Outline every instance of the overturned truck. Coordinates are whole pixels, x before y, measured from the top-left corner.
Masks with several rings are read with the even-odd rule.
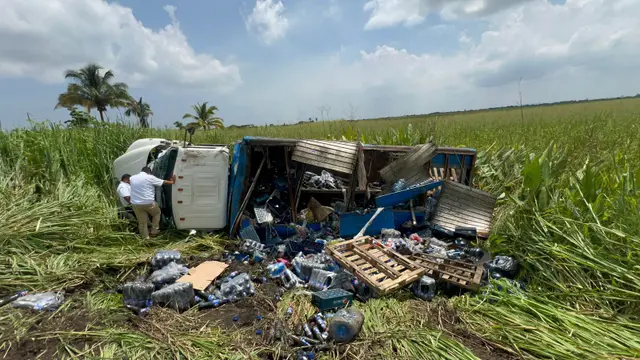
[[[374,234],[385,228],[397,228],[408,222],[414,225],[428,220],[430,204],[428,193],[441,189],[444,180],[458,183],[468,188],[472,182],[476,153],[475,149],[438,147],[431,143],[415,146],[392,146],[372,145],[355,142],[246,137],[234,144],[232,159],[227,145],[194,145],[162,139],[141,139],[136,141],[114,163],[114,178],[119,179],[124,173],[135,174],[144,166],[150,166],[157,177],[169,179],[173,173],[177,176],[175,185],[165,185],[155,194],[166,224],[174,225],[178,229],[213,230],[227,229],[232,238],[241,237],[272,244],[297,233],[292,225],[304,223],[309,230],[319,232],[326,226],[332,238],[351,238],[373,217],[372,209],[385,208],[369,225],[365,234]],[[446,214],[441,217],[443,229],[453,231],[457,220]]]
[[[291,259],[326,252],[344,269],[358,278],[376,294],[385,294],[411,284],[429,287],[433,279],[468,290],[476,290],[485,276],[483,266],[490,258],[481,248],[470,245],[490,235],[496,197],[472,187],[476,154],[475,149],[439,147],[431,143],[414,146],[379,146],[356,142],[245,137],[230,149],[224,145],[194,145],[160,139],[137,140],[114,164],[114,176],[118,178],[125,173],[136,173],[144,166],[150,166],[157,177],[167,179],[176,174],[176,184],[163,186],[156,194],[166,224],[181,229],[206,230],[227,230],[231,238],[240,238],[248,246],[260,255],[267,247],[279,254],[286,253]],[[431,292],[418,289],[417,293],[430,297]]]

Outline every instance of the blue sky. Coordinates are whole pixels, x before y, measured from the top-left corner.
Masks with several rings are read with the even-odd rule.
[[[3,0],[3,15],[0,19],[0,120],[4,129],[26,125],[27,114],[38,120],[67,120],[67,110],[53,110],[59,93],[65,90],[63,71],[95,61],[115,72],[117,81],[129,83],[132,96],[142,96],[154,109],[153,126],[171,126],[196,102],[207,101],[218,106],[226,124],[292,123],[311,117],[326,118],[375,117],[509,105],[514,105],[518,98],[517,81],[521,78],[524,101],[528,103],[625,95],[640,93],[640,24],[634,14],[640,14],[640,0],[295,0],[166,0],[160,1],[138,0]],[[123,115],[115,108],[106,114],[112,121]]]

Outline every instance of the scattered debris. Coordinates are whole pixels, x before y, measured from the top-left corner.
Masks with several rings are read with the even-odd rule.
[[[219,261],[205,261],[194,267],[176,250],[158,250],[151,259],[152,274],[122,285],[123,305],[138,316],[147,315],[156,305],[182,312],[196,306],[201,311],[218,311],[231,329],[250,323],[253,331],[267,342],[281,341],[287,346],[305,347],[297,353],[298,359],[314,359],[320,351],[331,350],[335,343],[348,343],[358,336],[366,319],[362,312],[351,306],[354,301],[367,301],[374,296],[391,294],[405,289],[424,301],[432,301],[442,284],[476,292],[483,284],[483,278],[514,278],[519,264],[509,256],[491,256],[478,239],[489,236],[496,197],[469,186],[475,161],[475,152],[455,161],[456,149],[442,150],[430,143],[394,152],[387,150],[365,154],[366,146],[359,143],[303,140],[290,145],[257,147],[243,170],[243,183],[250,184],[231,208],[231,234],[242,239]],[[288,298],[286,291],[310,297],[313,316],[306,318],[311,311],[287,304],[286,313],[274,318],[263,308],[257,308],[248,317],[237,306],[267,287],[269,292],[261,292],[252,300],[263,302],[275,310],[275,302]],[[0,306],[13,302],[15,308],[55,310],[64,300],[64,296],[53,293],[28,295],[20,292],[1,300]],[[435,169],[442,169],[438,176],[432,176]],[[249,165],[259,164],[255,170]]]
[[[38,311],[46,310],[51,311],[56,310],[64,301],[64,296],[62,293],[50,292],[41,293],[29,294],[16,298],[12,303],[12,307],[22,309],[30,309]]]
[[[394,184],[401,180],[402,185],[394,188],[393,191],[396,192],[403,190],[402,189],[429,179],[430,177],[429,171],[425,165],[435,156],[437,150],[435,144],[431,143],[417,146],[403,156],[383,168],[379,171],[382,178],[388,183]]]
[[[511,277],[515,276],[518,268],[518,264],[517,261],[510,257],[506,256],[496,256],[492,261],[487,264],[489,269],[492,273],[496,273],[502,276]]]

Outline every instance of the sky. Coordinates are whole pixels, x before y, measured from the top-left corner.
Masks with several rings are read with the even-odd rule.
[[[27,116],[39,120],[63,121],[69,118],[67,109],[54,110],[58,95],[66,89],[64,71],[95,62],[115,72],[116,80],[129,84],[131,94],[149,103],[154,113],[152,126],[173,126],[195,103],[206,101],[217,106],[226,125],[294,123],[311,117],[322,119],[379,117],[515,105],[519,100],[519,86],[524,103],[534,103],[640,94],[640,0],[211,0],[0,0],[0,123],[5,129],[28,125]],[[112,109],[106,113],[111,122],[122,117],[122,110]]]

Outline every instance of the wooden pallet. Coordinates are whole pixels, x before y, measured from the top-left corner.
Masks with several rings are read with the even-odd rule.
[[[472,290],[477,290],[480,286],[483,270],[483,266],[446,259],[441,259],[425,254],[409,255],[410,260],[422,267],[426,270],[425,275],[429,276],[437,280],[442,280],[460,287]]]
[[[368,285],[376,295],[383,295],[399,289],[418,280],[424,274],[425,269],[398,253],[374,242],[373,238],[366,236],[324,247],[326,252],[330,255],[342,266],[350,271]]]

